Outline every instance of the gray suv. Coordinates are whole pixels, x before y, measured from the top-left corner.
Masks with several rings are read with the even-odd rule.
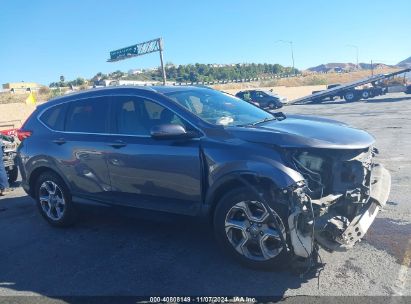
[[[274,268],[292,257],[307,259],[314,257],[319,245],[330,251],[350,248],[365,235],[380,208],[385,205],[390,191],[390,173],[374,161],[374,138],[365,132],[329,119],[270,113],[240,99],[208,88],[165,87],[116,87],[90,90],[54,99],[39,106],[19,131],[19,137],[23,140],[18,149],[18,158],[24,190],[34,198],[43,217],[52,225],[65,226],[74,223],[80,204],[128,207],[161,211],[187,215],[208,217],[218,242],[225,251],[246,265],[259,268]]]

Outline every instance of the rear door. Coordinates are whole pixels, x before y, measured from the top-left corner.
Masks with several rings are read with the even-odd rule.
[[[108,156],[108,164],[114,197],[113,198],[118,204],[142,208],[186,214],[196,214],[200,206],[201,196],[201,181],[199,147],[199,139],[177,140],[155,140],[150,135],[150,130],[154,125],[174,123],[190,128],[185,122],[170,110],[156,102],[142,97],[119,96],[113,98],[113,112],[114,128],[113,145]]]
[[[112,142],[109,134],[110,104],[108,97],[96,97],[71,102],[67,105],[64,132],[56,134],[54,140],[54,149],[60,150],[61,160],[60,158],[61,167],[69,181],[72,189],[73,195],[103,201],[109,201],[108,193],[111,189],[109,175],[106,158],[106,153],[109,148],[108,143]]]

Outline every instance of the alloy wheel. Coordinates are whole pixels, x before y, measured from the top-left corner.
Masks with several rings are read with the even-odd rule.
[[[280,232],[286,238],[284,225],[279,215],[273,209],[272,211],[281,229],[278,231],[275,227],[274,221],[269,217],[269,213],[261,202],[255,201],[241,201],[233,206],[227,213],[225,221],[225,230],[227,238],[236,251],[249,259],[257,261],[265,261],[273,258],[280,254],[283,248],[281,241]]]
[[[66,207],[65,201],[63,193],[61,189],[55,182],[51,181],[44,181],[41,185],[39,191],[39,199],[41,207],[44,212],[50,220],[56,221],[60,220],[64,215]]]

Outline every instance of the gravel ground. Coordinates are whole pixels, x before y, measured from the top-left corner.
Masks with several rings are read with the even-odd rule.
[[[294,105],[283,108],[285,113],[312,114],[340,120],[366,130],[375,136],[380,153],[379,160],[392,172],[392,190],[387,206],[378,216],[365,239],[351,251],[331,254],[321,250],[320,254],[325,266],[319,278],[312,274],[301,278],[288,271],[270,272],[260,272],[247,269],[230,260],[218,250],[206,224],[193,219],[171,215],[155,217],[150,213],[133,218],[100,212],[86,213],[75,227],[67,229],[51,228],[38,214],[32,199],[28,198],[20,188],[16,187],[12,194],[0,200],[0,296],[27,295],[40,295],[55,299],[65,296],[80,295],[116,296],[120,295],[143,296],[199,295],[218,296],[224,295],[255,296],[282,296],[289,297],[303,295],[374,296],[411,295],[411,282],[409,272],[411,256],[411,205],[408,197],[410,184],[411,160],[409,153],[411,149],[411,97],[403,94],[392,94],[388,96],[355,103],[331,103],[316,105]]]

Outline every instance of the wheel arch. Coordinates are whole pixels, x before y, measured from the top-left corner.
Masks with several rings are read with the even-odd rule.
[[[35,184],[37,180],[42,174],[46,172],[50,172],[56,175],[60,178],[61,178],[67,188],[67,189],[71,190],[68,182],[64,176],[64,175],[60,174],[56,169],[49,166],[44,166],[44,165],[36,168],[31,172],[28,180],[29,188],[29,194],[31,197],[35,197]]]
[[[242,187],[248,187],[242,179],[245,179],[250,185],[258,187],[258,189],[264,189],[266,193],[270,194],[287,186],[279,176],[264,174],[266,172],[242,171],[230,173],[219,178],[208,190],[206,194],[203,213],[212,219],[216,207],[219,201],[224,195],[227,192],[232,189]]]

